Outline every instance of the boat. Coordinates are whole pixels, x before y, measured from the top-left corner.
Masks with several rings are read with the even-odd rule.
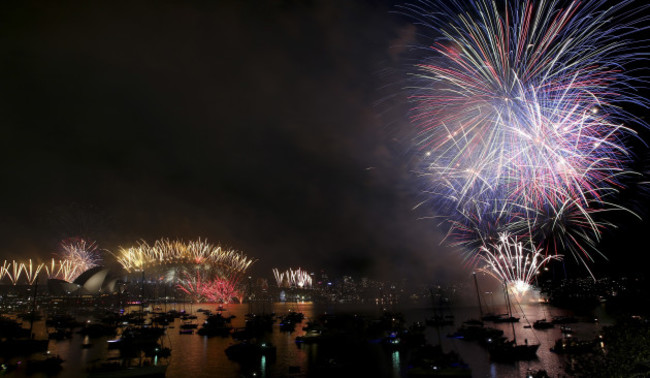
[[[533,324],[533,328],[539,330],[543,329],[547,329],[554,328],[554,324],[551,322],[546,321],[546,319],[538,319],[540,320],[536,320]]]
[[[476,319],[468,319],[463,322],[463,324],[467,325],[478,326],[483,326],[484,324],[484,322],[480,320]]]
[[[207,317],[202,327],[198,331],[198,335],[211,336],[228,336],[234,327],[229,326],[230,318],[223,317],[220,313],[215,314]]]
[[[433,326],[435,327],[440,326],[453,325],[455,321],[451,318],[444,317],[440,315],[434,315],[434,316],[427,318],[425,321],[428,326]]]
[[[579,320],[575,317],[571,316],[554,316],[552,320],[553,325],[554,324],[567,324],[578,323]]]
[[[131,326],[124,329],[119,339],[115,340],[108,340],[109,344],[112,344],[114,348],[128,348],[130,349],[157,345],[160,338],[165,334],[165,329],[161,327],[135,327]]]
[[[520,318],[519,317],[509,316],[499,316],[493,320],[493,322],[498,323],[512,323],[519,322]]]
[[[291,332],[295,330],[296,325],[302,322],[304,318],[304,314],[291,311],[286,315],[281,317],[279,325],[280,325],[280,330],[286,332]]]
[[[489,354],[491,359],[497,361],[511,362],[523,360],[531,360],[537,358],[537,351],[540,347],[540,343],[534,344],[529,344],[527,339],[525,340],[525,344],[518,344],[517,339],[514,322],[510,322],[512,325],[513,340],[506,340],[500,339],[494,340],[487,345]],[[511,303],[506,284],[504,282],[504,291],[506,299],[508,313],[508,317],[512,319],[511,310]]]
[[[184,321],[180,326],[180,327],[178,328],[187,330],[188,329],[197,329],[199,325],[190,321]]]
[[[307,344],[317,343],[323,340],[323,337],[321,331],[314,329],[312,329],[308,331],[302,336],[297,336],[294,341],[298,344],[304,343]]]
[[[481,318],[482,321],[487,321],[494,322],[506,314],[500,314],[488,313],[484,315]]]
[[[474,322],[473,325],[478,325],[478,323],[483,326],[482,322],[486,321],[499,323],[508,322],[519,321],[519,318],[507,316],[509,314],[497,314],[490,312],[484,313],[476,273],[473,273],[473,278],[475,286],[479,309],[479,320],[472,319],[464,323],[473,324],[469,322]],[[487,311],[489,308],[486,301],[485,305]]]
[[[531,360],[537,358],[537,351],[539,348],[540,344],[524,344],[520,345],[516,344],[516,338],[515,341],[498,342],[488,346],[488,351],[490,355],[490,358],[496,361],[510,361]]]

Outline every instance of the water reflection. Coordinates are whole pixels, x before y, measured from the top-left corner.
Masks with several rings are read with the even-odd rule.
[[[396,351],[392,352],[392,358],[391,356],[393,371],[393,377],[395,378],[399,378],[401,373],[400,374],[401,369],[400,364],[400,355],[399,351]]]
[[[521,321],[514,324],[514,330],[520,342],[526,339],[540,343],[537,359],[513,364],[492,363],[485,349],[474,343],[445,337],[458,327],[463,320],[476,317],[477,308],[467,307],[452,310],[456,320],[455,326],[427,327],[426,338],[429,343],[442,345],[444,352],[455,351],[471,367],[474,377],[523,377],[528,369],[544,369],[552,376],[565,375],[564,368],[570,362],[562,356],[553,353],[549,350],[562,335],[559,327],[541,331],[523,327],[539,319],[562,315],[573,315],[565,311],[542,304],[524,304],[518,310]],[[259,364],[252,367],[263,377],[283,377],[289,375],[309,376],[318,362],[319,345],[296,345],[295,338],[306,333],[302,328],[310,320],[324,313],[354,313],[372,315],[379,315],[382,309],[373,305],[317,305],[310,303],[276,303],[266,308],[280,315],[293,311],[305,313],[305,320],[297,325],[294,332],[281,332],[277,321],[271,333],[263,337],[261,341],[270,342],[277,347],[277,358],[274,362],[263,356]],[[212,377],[238,377],[249,372],[239,364],[228,359],[224,352],[226,348],[236,342],[230,337],[209,337],[196,334],[185,335],[179,333],[180,319],[176,319],[167,331],[166,341],[171,345],[172,353],[169,363],[168,377],[188,376],[193,378]],[[108,356],[107,345],[108,338],[90,338],[75,333],[71,340],[51,341],[49,348],[52,354],[61,356],[65,361],[59,377],[63,378],[84,376],[88,366],[103,360]],[[373,362],[385,369],[386,376],[396,378],[404,376],[408,363],[405,352],[393,351]],[[583,323],[571,324],[574,336],[583,339],[595,338],[600,332],[603,323]],[[245,327],[245,315],[249,310],[248,305],[228,305],[224,312],[224,316],[234,315],[232,327]],[[426,319],[432,315],[431,308],[395,308],[403,313],[408,324]],[[488,324],[504,331],[504,337],[513,338],[513,329],[510,324]],[[40,321],[34,328],[37,337],[47,337],[44,321]],[[598,308],[594,315],[605,320],[604,308]],[[201,304],[203,308],[216,309],[216,305]],[[200,324],[205,315],[198,313]],[[93,344],[84,349],[81,344]],[[498,312],[504,309],[494,308]]]

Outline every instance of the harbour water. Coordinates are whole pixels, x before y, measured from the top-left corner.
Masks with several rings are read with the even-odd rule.
[[[236,377],[257,375],[262,377],[309,376],[315,369],[314,362],[318,353],[318,345],[300,345],[295,343],[295,338],[304,334],[302,327],[310,319],[325,313],[351,313],[380,316],[384,308],[373,305],[294,303],[276,303],[267,305],[265,310],[280,315],[293,311],[302,312],[306,319],[295,328],[295,332],[281,332],[277,320],[271,333],[264,339],[277,347],[277,359],[273,361],[261,360],[259,366],[243,366],[226,358],[225,349],[236,342],[232,337],[209,337],[196,334],[179,334],[180,319],[176,319],[167,330],[165,342],[171,346],[172,352],[167,372],[167,377]],[[574,315],[570,312],[540,303],[532,303],[519,306],[513,314],[522,318],[514,327],[518,342],[541,343],[536,360],[513,363],[497,363],[490,361],[487,351],[476,343],[447,337],[457,329],[465,319],[478,318],[478,309],[474,307],[463,307],[450,310],[455,319],[455,325],[426,328],[427,341],[432,345],[441,344],[445,352],[456,351],[471,368],[473,377],[524,377],[528,369],[544,369],[553,377],[566,377],[565,367],[572,362],[565,357],[550,351],[556,340],[563,336],[559,326],[546,330],[537,330],[525,327],[538,319]],[[107,337],[91,339],[74,333],[72,340],[50,341],[49,350],[51,355],[59,355],[64,361],[62,370],[57,376],[63,378],[82,377],[86,375],[87,368],[107,358]],[[582,339],[594,339],[608,322],[603,307],[599,307],[592,313],[580,315],[581,322],[570,325],[574,337]],[[385,352],[372,362],[380,365],[385,377],[397,378],[406,376],[407,363],[399,351]],[[408,325],[416,321],[423,322],[434,314],[430,307],[413,305],[404,305],[390,309],[403,313]],[[224,308],[224,316],[234,315],[232,327],[244,327],[245,315],[250,309],[248,305],[230,304]],[[184,310],[197,313],[199,325],[206,316],[195,311],[201,308],[216,311],[217,304],[167,305],[168,309]],[[502,329],[508,338],[513,338],[512,323],[495,324],[487,323],[491,327]],[[38,339],[47,337],[44,320],[35,324],[34,330]],[[26,375],[19,369],[7,375],[18,377]],[[494,308],[494,312],[505,312],[505,308]],[[596,316],[600,321],[594,322]],[[92,344],[85,347],[81,344]]]

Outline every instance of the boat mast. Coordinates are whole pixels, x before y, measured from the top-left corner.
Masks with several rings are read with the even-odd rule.
[[[507,304],[508,315],[511,319],[513,315],[512,316],[511,304],[509,296],[507,284],[504,281],[504,288]],[[510,321],[512,328],[514,345],[516,346],[517,344],[515,328],[514,323],[513,321]]]
[[[252,314],[253,312],[252,293],[252,277],[250,276],[248,276],[248,310],[249,314]]]
[[[479,308],[480,317],[482,318],[483,317],[483,313],[482,308],[480,294],[479,288],[476,275],[476,272],[472,272],[475,285],[478,302]]]
[[[143,267],[142,271],[141,288],[140,296],[141,318],[143,321],[144,323],[144,293],[145,287],[144,289],[145,279],[145,272]]]
[[[32,339],[34,338],[34,334],[32,333],[33,329],[33,325],[35,316],[36,304],[36,298],[37,292],[38,282],[39,281],[35,280],[34,285],[33,301],[30,319],[30,330],[29,328],[30,338]]]

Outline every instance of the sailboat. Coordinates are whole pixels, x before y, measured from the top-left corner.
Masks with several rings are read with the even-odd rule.
[[[454,319],[453,315],[444,315],[443,298],[442,291],[440,287],[438,287],[438,293],[434,295],[433,289],[429,289],[433,308],[434,312],[433,316],[428,318],[425,320],[427,325],[436,327],[450,325],[454,325]],[[438,298],[436,302],[436,297]]]
[[[505,285],[505,290],[504,290],[506,302],[508,307],[508,312],[507,314],[499,315],[494,319],[492,320],[496,323],[512,323],[519,322],[520,318],[512,315],[510,299],[509,294],[507,289],[507,285],[503,284]],[[514,326],[513,324],[513,328],[514,330]]]
[[[519,318],[512,317],[510,316],[506,317],[507,314],[496,314],[490,311],[487,302],[485,302],[486,311],[488,312],[484,313],[481,298],[480,292],[476,275],[474,271],[473,276],[478,302],[480,318],[480,320],[472,320],[464,322],[468,324],[478,325],[482,325],[482,322],[485,321],[498,323],[509,322],[514,322],[519,321]]]
[[[468,341],[479,341],[479,343],[491,342],[493,340],[501,339],[503,334],[502,330],[489,327],[484,327],[482,320],[473,319],[463,321],[463,325],[457,331],[452,334],[448,335],[448,337],[467,340]],[[476,273],[473,273],[474,280],[478,302],[480,316],[483,317],[480,293],[476,276]]]
[[[513,335],[513,340],[498,340],[495,342],[488,345],[488,351],[492,360],[507,361],[514,361],[535,359],[537,351],[539,348],[540,344],[529,344],[527,339],[525,340],[525,344],[518,344],[514,324],[514,322],[511,322]],[[508,316],[512,318],[512,313],[510,299],[507,289],[507,285],[504,284],[504,288],[506,295]]]

